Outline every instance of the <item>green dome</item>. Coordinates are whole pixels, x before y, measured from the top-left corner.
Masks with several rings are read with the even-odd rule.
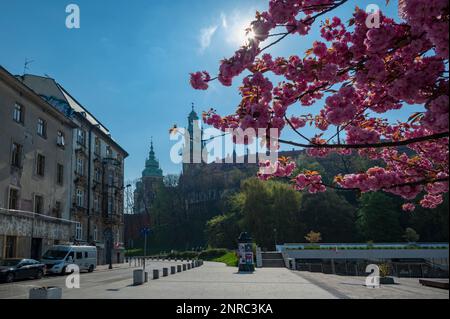
[[[145,168],[142,173],[142,177],[163,177],[163,173],[159,166],[159,163],[155,156],[155,154],[153,146],[153,141],[151,141],[151,145],[148,159],[147,159],[145,164]]]

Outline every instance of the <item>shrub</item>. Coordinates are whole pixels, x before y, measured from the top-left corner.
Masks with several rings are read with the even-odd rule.
[[[229,252],[229,250],[220,248],[215,248],[217,249],[209,249],[201,252],[198,256],[199,259],[206,260],[210,260],[221,257],[225,255]]]

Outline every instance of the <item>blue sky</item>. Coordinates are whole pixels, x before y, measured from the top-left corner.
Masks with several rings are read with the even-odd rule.
[[[175,123],[184,127],[191,103],[195,102],[198,113],[213,107],[223,114],[229,114],[239,102],[236,85],[232,88],[221,87],[215,82],[207,92],[192,90],[188,82],[190,71],[207,70],[215,74],[222,58],[231,56],[242,40],[242,31],[257,11],[267,10],[268,0],[177,0],[167,1],[145,0],[116,1],[96,0],[44,0],[40,1],[18,0],[12,1],[0,0],[0,38],[2,42],[0,53],[0,64],[14,74],[22,74],[25,59],[34,60],[28,73],[42,75],[47,74],[58,81],[111,130],[113,137],[131,154],[126,163],[126,179],[133,179],[140,176],[149,147],[150,137],[154,139],[156,152],[165,173],[178,173],[182,167],[171,162],[169,152],[174,142],[169,140],[168,130]],[[302,55],[318,37],[316,31],[305,38],[295,37],[279,44],[270,51],[274,56],[296,54]],[[391,16],[396,16],[397,1],[392,1],[386,10],[385,0],[358,1],[352,0],[333,14],[348,20],[356,4],[363,8],[370,3],[377,4]],[[68,30],[65,26],[66,6],[71,3],[77,4],[81,11],[81,28]],[[295,137],[286,133],[286,137]]]

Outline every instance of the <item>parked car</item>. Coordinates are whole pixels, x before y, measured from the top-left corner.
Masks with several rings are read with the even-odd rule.
[[[5,282],[10,283],[16,280],[23,279],[28,279],[32,278],[37,279],[41,279],[45,273],[45,264],[43,264],[38,261],[31,259],[0,259],[0,280]]]
[[[94,246],[85,246],[63,245],[55,245],[48,250],[42,257],[41,262],[45,264],[46,266],[47,273],[64,275],[68,272],[67,267],[72,264],[77,265],[82,272],[84,270],[92,273],[97,267],[97,248]]]

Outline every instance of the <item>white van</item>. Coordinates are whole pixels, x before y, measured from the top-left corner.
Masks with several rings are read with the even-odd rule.
[[[64,275],[66,272],[67,266],[71,264],[75,264],[79,267],[81,271],[85,270],[92,273],[96,268],[97,264],[97,248],[94,246],[84,246],[62,245],[55,245],[48,250],[42,257],[41,262],[45,264],[47,273]]]

